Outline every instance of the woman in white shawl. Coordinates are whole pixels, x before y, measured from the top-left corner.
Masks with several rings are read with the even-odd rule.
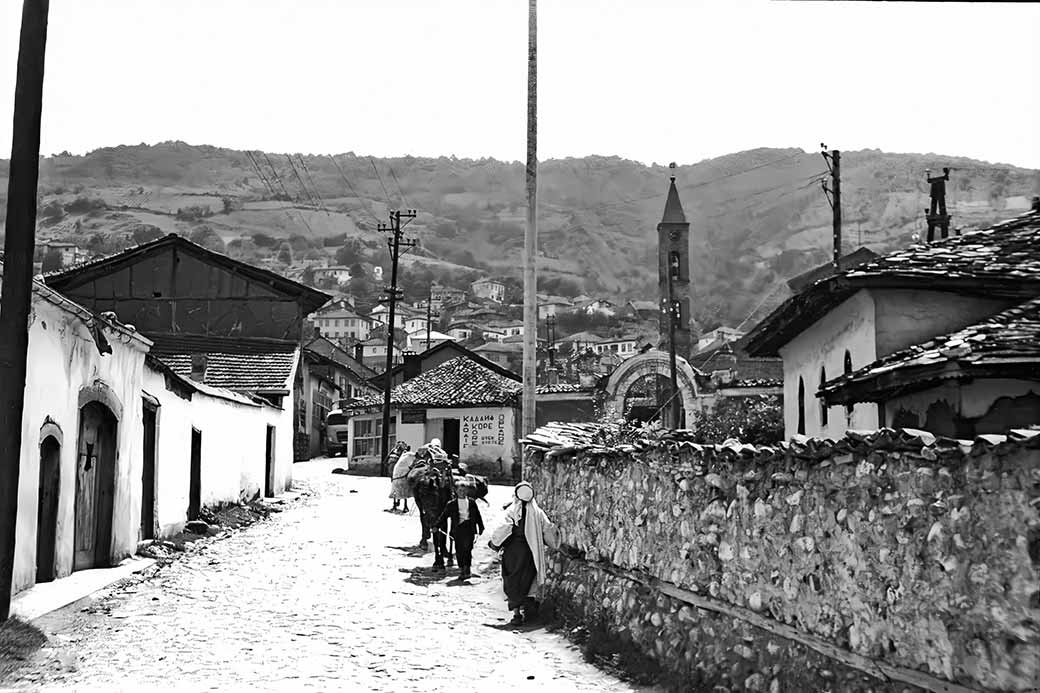
[[[545,549],[546,544],[554,548],[558,545],[557,529],[534,499],[533,489],[529,483],[522,481],[514,488],[514,500],[505,515],[506,522],[492,533],[490,544],[491,548],[502,551],[502,571],[503,587],[509,607],[514,613],[512,624],[519,625],[534,618],[537,613],[537,603],[535,599],[544,580],[547,564]]]

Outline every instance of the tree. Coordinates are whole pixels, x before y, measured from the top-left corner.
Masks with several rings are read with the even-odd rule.
[[[314,287],[315,285],[314,266],[308,266],[304,268],[301,277],[301,282],[308,286]]]
[[[223,239],[209,226],[204,224],[195,228],[189,235],[189,240],[207,249],[222,253],[226,251],[225,245]]]
[[[42,272],[46,272],[55,271],[61,269],[63,265],[61,252],[52,248],[47,251],[43,258],[42,265]]]
[[[719,400],[713,411],[697,417],[693,426],[695,438],[698,443],[721,443],[731,437],[743,443],[759,445],[776,443],[784,438],[782,402],[778,396],[766,395],[745,397],[724,397]]]
[[[345,266],[349,266],[362,261],[360,244],[357,238],[346,239],[343,245],[336,250],[335,257],[337,265]]]
[[[283,244],[280,249],[277,256],[278,261],[285,265],[292,265],[292,252],[291,247],[287,244]]]
[[[258,247],[269,248],[273,248],[277,243],[276,239],[264,233],[257,233],[252,236],[253,243]]]
[[[157,239],[163,236],[162,230],[155,226],[150,224],[138,224],[133,229],[131,233],[131,240],[136,245],[140,245]]]

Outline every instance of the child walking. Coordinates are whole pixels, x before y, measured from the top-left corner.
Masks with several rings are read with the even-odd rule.
[[[447,504],[434,526],[438,527],[447,519],[451,519],[451,526],[450,535],[454,538],[456,554],[460,571],[459,578],[464,580],[471,577],[472,552],[475,536],[484,533],[484,524],[475,500],[469,497],[467,487],[460,484],[457,488],[457,499],[453,500]]]

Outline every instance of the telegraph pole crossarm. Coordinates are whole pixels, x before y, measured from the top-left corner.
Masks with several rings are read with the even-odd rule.
[[[385,368],[383,385],[384,389],[380,451],[381,455],[380,472],[383,477],[388,475],[390,409],[391,402],[393,355],[395,344],[395,331],[396,305],[400,292],[398,285],[398,267],[402,249],[417,245],[414,240],[403,239],[401,219],[410,220],[416,218],[416,210],[403,211],[395,210],[389,214],[390,225],[379,223],[378,228],[379,232],[389,232],[391,235],[388,241],[391,263],[391,277],[390,286],[384,289],[388,303]]]

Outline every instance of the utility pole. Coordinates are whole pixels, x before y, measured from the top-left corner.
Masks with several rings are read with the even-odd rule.
[[[404,213],[397,210],[389,213],[390,225],[378,224],[379,232],[390,232],[391,236],[387,241],[391,259],[391,282],[389,287],[385,289],[388,301],[388,317],[386,355],[384,378],[384,396],[382,418],[380,475],[388,476],[390,405],[392,383],[391,371],[393,367],[393,360],[395,311],[399,290],[397,285],[399,260],[401,255],[401,249],[416,246],[415,240],[403,239],[401,218],[410,220],[416,217],[415,209]]]
[[[522,425],[521,434],[525,436],[534,431],[536,424],[536,360],[537,338],[537,284],[536,263],[537,239],[537,0],[529,0],[528,34],[527,143],[526,176],[527,214],[523,260],[524,292],[524,328],[522,386]]]
[[[832,209],[833,231],[833,263],[835,271],[840,271],[840,259],[842,251],[841,231],[842,233],[840,174],[840,150],[834,150],[829,153],[823,150],[822,155],[826,161],[831,174],[832,183],[829,189],[826,184],[822,182],[823,190],[828,196]],[[826,150],[826,145],[821,143],[821,148]]]
[[[555,354],[556,348],[555,344],[556,340],[556,315],[550,315],[546,317],[547,347],[549,362],[549,369],[555,369]]]
[[[0,449],[0,622],[7,620],[10,610],[16,535],[18,487],[28,340],[28,323],[31,301],[37,203],[43,86],[49,0],[24,0],[17,65],[3,269],[2,294],[0,299],[0,440],[4,442]]]
[[[427,312],[426,321],[427,325],[426,334],[426,340],[425,344],[426,350],[429,350],[431,341],[431,331],[432,309],[432,282],[428,291]]]

